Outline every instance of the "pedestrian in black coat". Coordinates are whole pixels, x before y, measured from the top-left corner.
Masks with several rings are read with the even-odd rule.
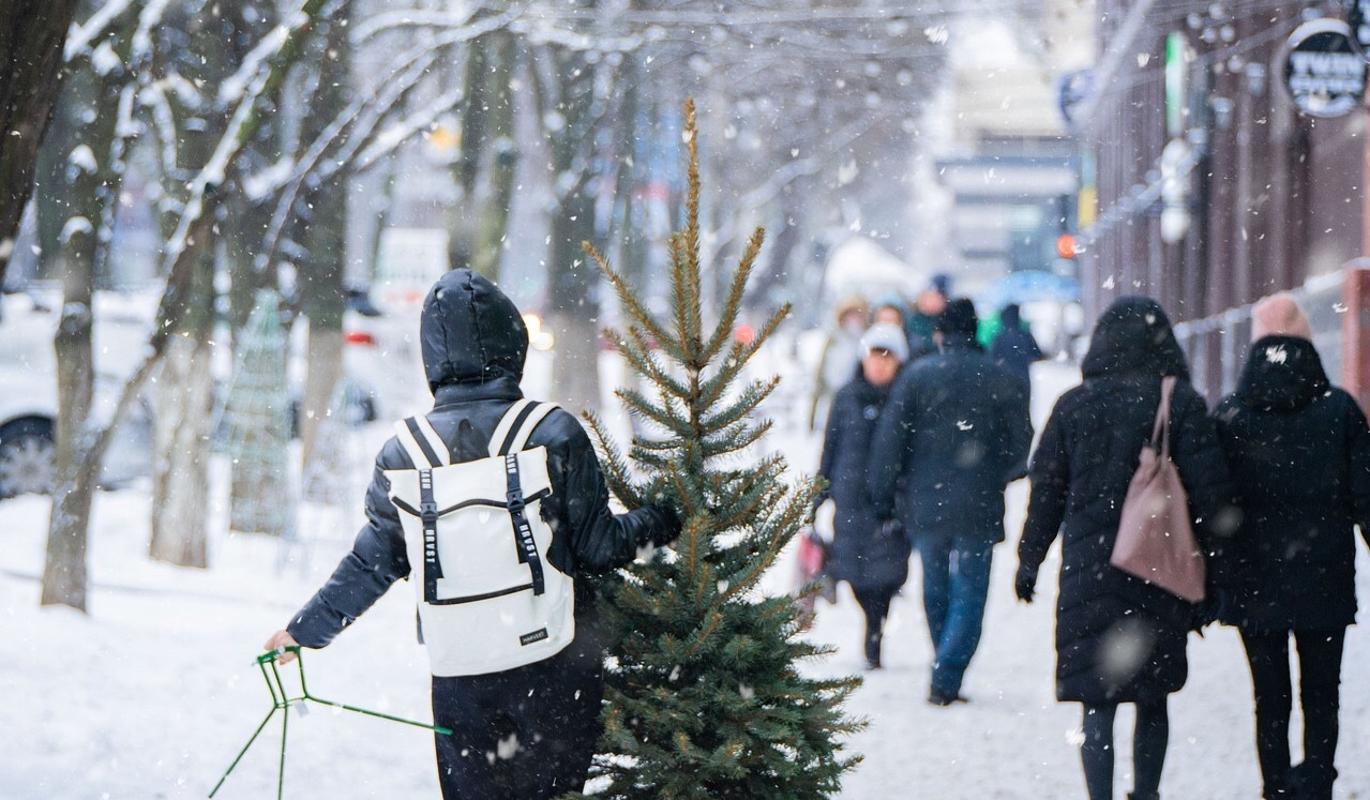
[[[1119,703],[1137,704],[1136,800],[1157,798],[1168,733],[1167,696],[1183,687],[1187,677],[1186,640],[1200,613],[1194,605],[1111,567],[1110,558],[1117,534],[1123,501],[1143,448],[1150,440],[1164,376],[1177,376],[1170,417],[1171,453],[1183,481],[1201,543],[1214,537],[1207,524],[1223,510],[1230,491],[1225,462],[1204,399],[1189,385],[1187,365],[1164,312],[1154,300],[1134,297],[1117,300],[1100,318],[1082,368],[1084,382],[1058,399],[1032,459],[1030,504],[1020,545],[1016,591],[1021,599],[1031,602],[1039,568],[1058,533],[1063,539],[1056,631],[1058,700],[1085,704],[1083,757],[1090,800],[1106,800],[1113,795],[1113,717]]]
[[[1000,313],[1000,321],[1001,327],[990,347],[990,353],[995,362],[1007,368],[1016,375],[1026,384],[1030,384],[1030,365],[1043,359],[1043,354],[1031,331],[1027,328],[1022,320],[1020,306],[1011,303],[1005,306]]]
[[[893,518],[898,494],[901,522],[918,547],[923,567],[924,605],[936,653],[928,701],[941,706],[961,700],[961,683],[979,642],[988,589],[993,546],[1004,539],[1004,491],[1007,483],[1023,475],[1032,435],[1026,387],[1006,370],[994,364],[976,341],[978,319],[971,301],[960,298],[949,303],[936,323],[940,351],[912,363],[902,372],[881,415],[869,459],[869,491],[878,515]]]
[[[1253,677],[1258,751],[1266,797],[1330,800],[1336,773],[1334,761],[1338,737],[1339,685],[1345,629],[1355,620],[1355,524],[1370,536],[1370,429],[1356,401],[1347,392],[1331,386],[1311,338],[1308,322],[1291,297],[1279,294],[1255,306],[1252,347],[1237,389],[1214,412],[1242,513],[1239,537],[1225,550],[1227,589],[1230,595],[1222,617],[1241,631]],[[1304,762],[1291,770],[1289,731],[1292,698],[1289,653],[1291,635],[1297,644],[1304,724]]]
[[[834,537],[829,555],[828,572],[833,579],[849,583],[865,617],[865,652],[868,669],[880,669],[883,626],[893,597],[906,580],[911,547],[901,528],[879,518],[867,492],[867,461],[878,419],[901,365],[908,358],[908,346],[902,327],[889,324],[875,324],[861,339],[863,357],[854,379],[839,391],[829,414],[819,473],[829,483],[825,494],[835,502]]]
[[[631,563],[640,545],[668,543],[679,531],[678,517],[668,508],[647,507],[616,516],[609,510],[608,493],[592,444],[574,415],[555,409],[533,429],[527,448],[545,447],[552,492],[539,505],[554,532],[547,560],[574,579],[576,636],[571,644],[549,659],[501,672],[461,677],[432,677],[434,724],[453,729],[453,735],[436,735],[440,784],[445,800],[542,800],[582,789],[600,731],[603,648],[596,627],[593,576]],[[464,268],[446,273],[429,292],[423,307],[420,336],[424,366],[436,404],[426,417],[451,452],[453,463],[485,457],[487,444],[503,414],[522,396],[520,385],[529,334],[516,307],[492,282]],[[411,574],[404,532],[384,471],[416,467],[394,436],[381,449],[364,503],[368,521],[327,583],[265,646],[271,650],[290,645],[323,648],[378,600],[394,582]]]

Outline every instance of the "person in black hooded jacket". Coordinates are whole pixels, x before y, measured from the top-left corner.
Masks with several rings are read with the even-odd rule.
[[[600,731],[603,644],[595,629],[593,576],[630,563],[641,546],[670,542],[680,527],[673,509],[649,506],[616,516],[609,510],[607,489],[592,444],[574,415],[555,409],[533,429],[527,448],[545,447],[552,494],[541,501],[542,513],[554,532],[547,560],[574,580],[576,639],[552,658],[503,672],[463,677],[432,677],[433,721],[455,733],[435,736],[440,783],[445,800],[539,800],[582,789]],[[454,463],[487,456],[486,445],[503,413],[522,396],[520,385],[529,339],[519,310],[493,283],[468,269],[456,269],[440,278],[425,298],[419,331],[427,380],[436,402],[426,418],[449,449]],[[404,534],[384,471],[416,467],[394,436],[381,449],[364,505],[368,521],[329,580],[266,645],[268,650],[294,645],[321,649],[362,614],[396,581],[411,574]]]
[[[1255,696],[1257,745],[1266,798],[1330,800],[1336,773],[1334,761],[1338,738],[1339,686],[1345,629],[1355,620],[1354,525],[1370,536],[1370,429],[1356,401],[1347,392],[1331,386],[1311,338],[1309,324],[1291,296],[1279,294],[1258,304],[1253,311],[1253,343],[1237,389],[1215,411],[1219,435],[1231,469],[1242,516],[1239,538],[1225,550],[1228,601],[1222,619],[1240,629],[1250,665]],[[1289,731],[1292,700],[1289,645],[1291,635],[1297,645],[1304,726],[1304,762],[1291,770]]]
[[[1026,388],[1005,369],[993,363],[976,340],[978,320],[972,301],[962,298],[951,301],[939,317],[936,330],[940,351],[908,365],[901,373],[880,416],[870,452],[868,490],[879,519],[893,518],[897,496],[904,529],[917,545],[923,568],[924,607],[935,652],[928,701],[943,706],[962,701],[962,681],[979,643],[989,587],[993,547],[1004,539],[1004,492],[1007,484],[1023,475],[1033,434]]]
[[[1208,524],[1226,509],[1230,491],[1225,461],[1204,399],[1189,385],[1187,365],[1163,309],[1149,298],[1130,297],[1117,300],[1100,318],[1082,368],[1084,382],[1058,399],[1030,463],[1031,495],[1020,547],[1015,589],[1021,601],[1032,601],[1040,565],[1058,534],[1063,539],[1056,630],[1058,700],[1083,703],[1085,739],[1080,750],[1090,799],[1111,799],[1113,780],[1113,723],[1118,703],[1134,703],[1137,710],[1134,762],[1135,800],[1156,800],[1169,736],[1167,696],[1183,687],[1187,677],[1186,638],[1199,619],[1200,608],[1109,565],[1124,500],[1141,451],[1150,439],[1164,376],[1177,376],[1170,416],[1171,454],[1181,476],[1201,543],[1215,538]]]

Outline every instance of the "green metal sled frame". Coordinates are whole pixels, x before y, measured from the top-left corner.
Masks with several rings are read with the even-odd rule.
[[[320,698],[309,693],[304,673],[301,646],[291,646],[267,652],[256,657],[256,663],[263,676],[272,699],[271,709],[210,792],[208,797],[213,798],[277,711],[282,711],[282,728],[277,787],[277,800],[283,800],[283,786],[289,713],[290,706],[298,704],[302,710],[305,702],[311,702],[426,729],[444,735],[453,735],[450,729],[361,708]],[[294,653],[299,667],[300,696],[291,697],[283,684],[278,668],[278,659],[288,652]]]

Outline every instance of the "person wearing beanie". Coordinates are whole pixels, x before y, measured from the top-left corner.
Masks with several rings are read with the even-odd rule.
[[[924,604],[935,655],[928,700],[937,706],[960,701],[963,678],[979,642],[988,589],[993,545],[1004,540],[1004,488],[1023,473],[1033,433],[1025,387],[1009,371],[995,364],[976,341],[977,316],[971,300],[958,299],[948,302],[935,321],[938,351],[911,364],[901,373],[880,416],[868,462],[868,490],[877,515],[883,519],[898,518],[920,554],[923,567]]]
[[[865,655],[868,669],[880,669],[884,623],[893,598],[906,579],[911,545],[896,525],[885,525],[870,502],[866,490],[866,461],[880,414],[899,371],[908,356],[908,346],[902,328],[886,323],[875,324],[861,339],[863,358],[851,381],[837,393],[828,421],[818,475],[829,483],[820,502],[831,498],[835,507],[833,540],[828,561],[828,573],[833,580],[847,582],[865,616]]]
[[[905,318],[905,330],[910,343],[912,360],[916,360],[937,350],[934,336],[937,319],[946,307],[949,298],[950,276],[939,274],[934,276],[928,288],[918,296]]]
[[[1030,368],[1032,363],[1042,360],[1043,354],[1038,343],[1022,319],[1020,308],[1016,303],[1010,303],[1003,308],[999,316],[1000,328],[990,345],[990,353],[995,362],[1005,367],[1018,376],[1021,381],[1030,388],[1031,381]]]
[[[465,268],[444,273],[423,303],[419,334],[423,363],[435,406],[426,414],[403,421],[381,449],[365,500],[366,524],[328,581],[264,646],[269,650],[324,647],[372,606],[398,579],[411,577],[418,600],[420,636],[430,656],[433,722],[453,732],[435,735],[440,788],[446,799],[544,800],[583,788],[601,731],[604,653],[593,578],[631,563],[641,546],[667,544],[678,536],[681,522],[675,509],[652,504],[617,516],[610,510],[608,490],[593,445],[576,417],[551,404],[528,401],[519,388],[530,338],[519,311],[493,282]],[[460,512],[463,502],[437,513],[433,497],[455,498],[452,465],[458,476],[493,467],[499,479],[509,475],[509,511],[461,530],[464,540],[482,545],[479,576],[448,559],[459,548],[441,519]],[[559,605],[535,623],[573,616],[573,624],[524,632],[516,627],[539,596],[558,598]],[[489,592],[492,572],[529,583]],[[523,485],[531,493],[514,504],[521,464],[527,464]],[[287,664],[295,655],[288,650],[278,660]],[[497,651],[502,662],[485,669]]]
[[[1339,688],[1345,629],[1355,620],[1355,525],[1370,533],[1370,430],[1358,404],[1349,393],[1332,386],[1313,343],[1311,326],[1293,297],[1279,293],[1253,306],[1252,343],[1237,389],[1218,406],[1214,414],[1242,513],[1237,537],[1223,552],[1223,621],[1239,628],[1247,655],[1254,689],[1256,741],[1265,797],[1330,800],[1336,773],[1334,761],[1338,738]],[[1289,640],[1297,646],[1303,719],[1303,763],[1291,767],[1289,732],[1292,701]]]

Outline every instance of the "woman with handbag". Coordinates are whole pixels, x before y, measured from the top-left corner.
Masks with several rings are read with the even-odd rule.
[[[1137,560],[1148,550],[1125,547],[1115,554],[1121,527],[1128,537],[1157,533],[1148,527],[1179,519],[1179,532],[1202,541],[1214,534],[1203,527],[1220,515],[1229,496],[1227,470],[1205,402],[1189,384],[1187,365],[1163,309],[1147,297],[1120,298],[1101,315],[1082,367],[1084,383],[1063,395],[1054,407],[1032,459],[1030,503],[1019,550],[1016,592],[1021,601],[1032,602],[1039,568],[1058,533],[1063,541],[1056,631],[1058,700],[1084,704],[1082,758],[1089,800],[1109,800],[1113,795],[1113,721],[1119,703],[1136,704],[1134,751],[1135,800],[1156,800],[1169,736],[1167,700],[1187,679],[1186,639],[1201,614],[1203,564],[1196,546],[1175,558],[1189,558],[1190,564],[1152,565],[1155,579],[1142,578],[1149,566]],[[1137,511],[1138,500],[1164,505],[1169,497],[1175,506]],[[1182,581],[1165,589],[1172,572],[1199,585]]]
[[[865,616],[865,654],[867,669],[880,669],[883,626],[894,595],[907,579],[911,545],[900,528],[881,521],[866,492],[868,458],[875,429],[891,387],[909,353],[907,341],[901,328],[885,323],[874,324],[861,339],[862,362],[853,379],[837,393],[829,416],[819,472],[829,483],[827,492],[835,503],[834,538],[829,550],[828,573],[834,581],[848,581]]]
[[[1243,515],[1238,540],[1229,548],[1226,587],[1231,594],[1222,619],[1240,629],[1250,665],[1255,698],[1257,746],[1266,799],[1330,800],[1336,773],[1334,761],[1338,738],[1339,684],[1345,631],[1355,618],[1355,524],[1370,536],[1370,429],[1356,401],[1346,392],[1331,386],[1312,338],[1308,321],[1291,296],[1276,295],[1257,304],[1253,311],[1253,344],[1236,391],[1218,407],[1215,416]],[[1304,762],[1291,769],[1289,731],[1292,700],[1289,645],[1291,637],[1297,646],[1304,727]]]

